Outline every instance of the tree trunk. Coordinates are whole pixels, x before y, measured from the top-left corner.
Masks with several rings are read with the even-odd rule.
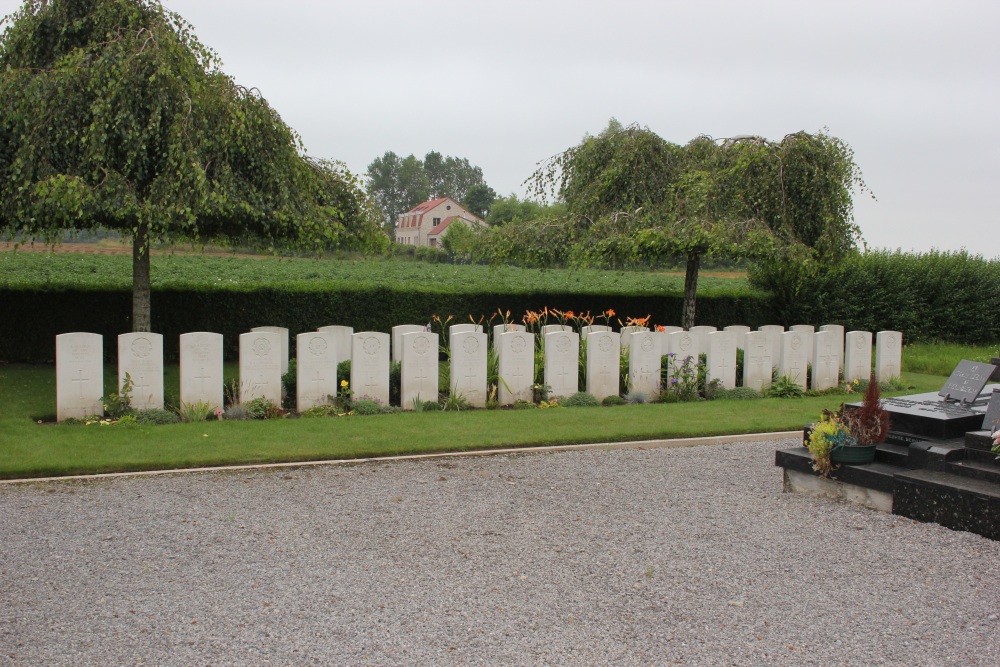
[[[691,254],[687,257],[683,308],[682,325],[685,329],[689,329],[695,325],[696,301],[696,296],[698,276],[700,264],[700,256],[696,254]]]
[[[133,242],[133,332],[151,332],[150,270],[149,228],[147,223],[143,222],[138,225]]]

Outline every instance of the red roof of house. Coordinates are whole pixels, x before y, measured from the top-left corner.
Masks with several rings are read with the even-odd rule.
[[[407,214],[414,213],[423,213],[441,204],[450,198],[445,197],[431,200],[419,204],[407,212]]]
[[[428,234],[428,236],[437,235],[441,234],[454,220],[458,219],[458,216],[451,216],[446,218],[440,223],[433,228]]]

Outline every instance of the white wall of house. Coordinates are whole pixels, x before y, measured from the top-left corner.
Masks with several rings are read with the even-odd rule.
[[[470,212],[450,198],[442,198],[420,204],[409,211],[400,215],[396,224],[396,242],[416,246],[427,246],[431,245],[429,237],[431,230],[449,217],[456,216],[475,226],[485,226],[485,222]]]

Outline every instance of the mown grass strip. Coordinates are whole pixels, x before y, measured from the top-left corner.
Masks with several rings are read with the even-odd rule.
[[[224,465],[346,459],[434,452],[545,445],[592,443],[795,430],[816,419],[823,408],[834,409],[848,397],[840,395],[803,398],[640,405],[609,408],[573,408],[405,414],[364,417],[277,420],[261,422],[207,422],[151,427],[36,425],[26,414],[11,415],[14,404],[28,410],[40,403],[36,400],[5,402],[9,387],[20,387],[16,370],[0,369],[0,405],[4,406],[0,423],[0,479],[134,471]],[[906,373],[905,379],[920,392],[939,388],[945,378]]]

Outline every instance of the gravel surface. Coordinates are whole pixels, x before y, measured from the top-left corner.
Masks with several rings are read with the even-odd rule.
[[[774,450],[796,442],[774,441],[676,449],[596,451],[456,458],[247,472],[205,473],[0,487],[0,665],[809,665],[999,665],[1000,661],[1000,542],[833,501],[781,493],[781,471],[773,466]]]

